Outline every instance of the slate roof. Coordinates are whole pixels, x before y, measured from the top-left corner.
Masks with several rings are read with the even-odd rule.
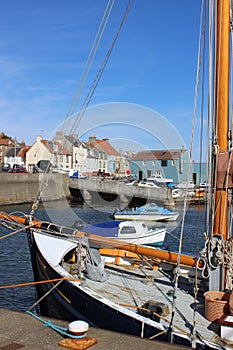
[[[26,156],[27,151],[32,147],[30,146],[26,146],[22,147],[12,147],[9,149],[8,150],[5,155],[7,157],[13,157],[17,156],[18,157],[25,158]]]
[[[180,158],[181,154],[185,151],[183,150],[144,150],[146,151],[141,151],[135,154],[132,158],[133,161],[140,160],[144,161],[149,160],[172,160]]]
[[[14,148],[16,147],[11,147],[5,154],[6,157],[12,157],[19,156],[19,153],[21,149],[21,147],[18,147]]]
[[[68,150],[64,148],[60,142],[58,141],[53,142],[48,140],[41,140],[41,143],[48,149],[50,153],[55,154],[71,155],[71,154]]]

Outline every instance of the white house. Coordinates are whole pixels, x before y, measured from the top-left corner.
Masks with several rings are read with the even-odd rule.
[[[98,167],[98,157],[90,148],[89,150],[83,142],[79,147],[73,147],[73,168],[79,172],[88,175],[93,173],[93,171],[97,171]]]
[[[4,163],[5,163],[9,164],[10,168],[13,168],[14,165],[23,166],[24,168],[25,164],[26,152],[28,151],[29,147],[30,146],[26,146],[23,143],[21,147],[18,146],[10,148],[6,153],[4,157]]]
[[[54,141],[54,142],[47,140],[43,140],[41,136],[37,136],[35,143],[31,147],[26,154],[26,167],[29,172],[32,171],[34,166],[40,166],[43,170],[49,164],[55,167],[64,168],[64,169],[72,167],[72,155],[63,147],[61,143]]]

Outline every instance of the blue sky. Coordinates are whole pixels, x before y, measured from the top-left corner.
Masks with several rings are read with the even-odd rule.
[[[161,135],[159,123],[164,123],[163,133],[168,129],[168,135],[162,135],[160,143],[166,147],[172,147],[171,136],[174,130],[176,135],[173,148],[180,146],[189,146],[193,113],[199,32],[200,5],[201,0],[136,0],[121,31],[106,68],[89,105],[92,118],[84,116],[76,131],[81,139],[87,138],[89,132],[98,138],[107,137],[111,140],[129,139],[131,143],[129,147],[137,149],[138,145],[149,149],[159,147],[149,135],[150,131],[158,139]],[[42,0],[38,1],[20,0],[9,0],[1,3],[0,22],[0,62],[1,66],[0,111],[1,130],[20,141],[24,139],[27,144],[32,144],[37,136],[42,134],[44,138],[49,138],[65,118],[106,6],[108,0]],[[126,0],[117,0],[114,6],[93,65],[91,73],[80,100],[82,103],[113,39],[122,18],[127,2]],[[155,118],[151,118],[151,111],[155,111]],[[137,132],[144,128],[140,138]],[[135,105],[141,113],[135,113]],[[121,125],[120,129],[115,129],[115,125]],[[103,104],[103,114],[100,108]]]

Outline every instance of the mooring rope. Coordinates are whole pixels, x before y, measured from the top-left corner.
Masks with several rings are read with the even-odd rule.
[[[44,280],[40,281],[28,282],[16,284],[0,286],[0,289],[5,289],[12,288],[23,287],[31,285],[35,285],[39,284],[50,283],[60,281],[70,281],[79,282],[81,281],[75,278],[69,277],[63,277],[65,278],[60,278]]]
[[[33,227],[34,226],[36,225],[34,224],[30,224],[32,225],[25,226],[22,228],[17,230],[5,235],[0,237],[0,241],[1,240],[13,235],[26,230]]]
[[[86,333],[81,335],[74,335],[69,332],[68,328],[66,328],[53,324],[50,320],[46,321],[42,318],[34,313],[30,311],[26,311],[26,313],[27,313],[35,318],[44,324],[44,326],[46,326],[52,329],[61,334],[70,338],[78,339],[82,339],[82,338],[86,337]]]

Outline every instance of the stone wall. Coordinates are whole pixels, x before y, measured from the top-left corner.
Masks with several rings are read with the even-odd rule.
[[[45,201],[61,199],[65,197],[69,197],[70,195],[68,184],[68,175],[64,174],[34,174],[28,173],[24,174],[16,173],[0,173],[0,205],[6,205],[24,203],[30,203],[34,200],[37,195],[39,190],[43,187],[41,198]]]

